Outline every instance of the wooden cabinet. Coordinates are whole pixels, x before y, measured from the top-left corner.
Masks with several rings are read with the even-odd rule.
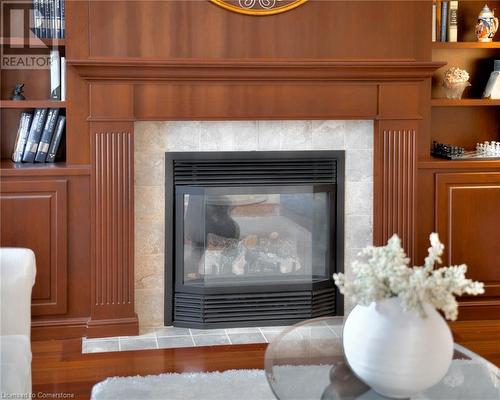
[[[61,178],[52,180],[32,180],[28,179],[1,181],[0,186],[0,215],[2,221],[0,231],[0,242],[3,247],[26,247],[32,249],[36,255],[37,268],[35,285],[32,294],[32,312],[33,316],[63,314],[67,312],[67,180]]]
[[[500,303],[500,172],[472,172],[470,173],[436,173],[435,178],[435,220],[436,228],[446,246],[446,253],[443,262],[450,265],[464,263],[469,266],[467,277],[485,282],[486,294],[480,298],[474,298],[474,306],[487,306]]]

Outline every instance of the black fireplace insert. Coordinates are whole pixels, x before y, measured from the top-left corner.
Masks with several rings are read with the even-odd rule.
[[[333,286],[332,273],[342,271],[343,262],[344,212],[344,151],[280,151],[276,152],[167,152],[166,160],[165,324],[197,328],[257,326],[289,324],[310,318],[329,315],[343,315],[343,298]]]

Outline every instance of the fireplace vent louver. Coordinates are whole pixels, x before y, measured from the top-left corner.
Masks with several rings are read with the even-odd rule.
[[[305,184],[329,184],[336,183],[337,172],[336,160],[300,159],[263,160],[257,159],[231,160],[175,160],[173,165],[174,179],[174,185],[200,185],[207,186],[223,185],[227,186],[257,184],[261,185],[272,184],[292,184],[296,185]]]

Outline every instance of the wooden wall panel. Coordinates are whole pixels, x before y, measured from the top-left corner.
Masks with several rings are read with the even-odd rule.
[[[431,7],[428,1],[332,1],[312,0],[289,12],[269,17],[259,17],[236,14],[217,6],[206,0],[196,1],[173,0],[169,1],[91,1],[89,7],[90,26],[89,45],[91,58],[113,57],[168,58],[240,58],[244,59],[259,58],[391,59],[430,60],[431,26],[422,21],[431,21]]]
[[[446,252],[443,262],[447,265],[466,263],[469,267],[467,277],[485,282],[486,290],[485,297],[497,297],[500,303],[500,281],[498,277],[498,268],[500,264],[500,215],[499,211],[500,199],[500,172],[480,172],[476,173],[436,173],[435,185],[436,189],[435,207],[436,229],[446,247]]]
[[[416,140],[418,121],[378,121],[375,126],[374,157],[374,242],[378,245],[385,243],[392,234],[397,233],[401,238],[405,249],[409,257],[413,259],[415,243],[415,196],[416,190],[415,186],[416,180]]]
[[[218,83],[199,83],[197,84],[141,84],[135,86],[135,118],[139,120],[166,120],[255,119],[321,119],[334,115],[340,118],[374,119],[377,114],[377,85],[373,84],[359,85],[318,83],[312,84],[280,84]]]
[[[0,238],[1,246],[26,247],[32,249],[36,255],[37,269],[35,285],[32,294],[32,316],[64,314],[67,310],[67,180],[61,179],[48,181],[20,180],[1,181],[0,185],[1,197],[0,203],[2,220]]]
[[[93,258],[91,278],[91,295],[92,307],[89,325],[89,336],[102,335],[106,325],[112,325],[115,319],[117,325],[124,324],[123,333],[136,333],[137,322],[134,310],[134,277],[133,273],[134,257],[134,224],[133,123],[91,123],[92,147],[93,151],[92,160],[92,250]]]

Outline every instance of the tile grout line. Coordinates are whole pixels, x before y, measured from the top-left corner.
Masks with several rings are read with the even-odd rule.
[[[159,349],[159,345],[158,338],[156,330],[154,333],[156,345],[156,349]]]
[[[232,345],[232,343],[229,335],[227,331],[227,329],[224,329],[225,334],[228,340],[230,345]]]
[[[196,343],[193,336],[191,329],[190,328],[188,329],[193,345],[193,347],[197,347]]]
[[[266,343],[270,343],[269,342],[267,338],[264,333],[260,327],[258,327],[258,329],[260,333],[263,337]]]

